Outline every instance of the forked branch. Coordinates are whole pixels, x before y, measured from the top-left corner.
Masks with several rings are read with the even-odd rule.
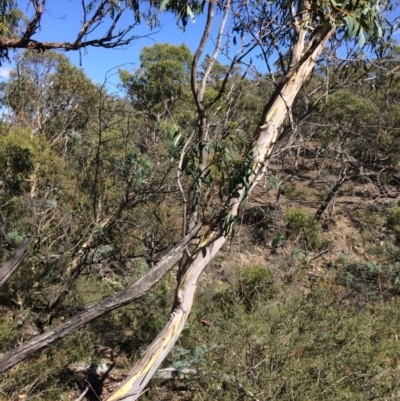
[[[117,6],[112,2],[108,0],[99,1],[96,7],[91,7],[90,12],[84,1],[83,4],[83,19],[81,27],[77,33],[75,40],[69,41],[48,41],[36,40],[34,37],[39,29],[46,10],[46,0],[35,0],[31,2],[33,6],[33,14],[22,33],[17,36],[0,36],[0,49],[5,55],[9,49],[27,49],[41,51],[56,49],[68,51],[73,50],[77,50],[88,47],[96,47],[113,48],[127,45],[140,36],[129,34],[139,21],[137,14],[133,9],[132,23],[124,27],[117,27],[123,14],[134,8],[131,1],[127,1],[123,2]],[[109,26],[105,33],[97,38],[92,36],[95,30],[102,24],[107,21],[108,17],[112,18]]]

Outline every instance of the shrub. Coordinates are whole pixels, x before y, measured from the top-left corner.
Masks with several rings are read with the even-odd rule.
[[[209,353],[200,348],[203,358],[196,358],[196,365],[205,373],[192,380],[193,400],[207,400],[216,399],[223,401],[251,399],[250,394],[256,399],[287,401],[294,400],[312,400],[325,401],[332,400],[397,399],[400,392],[400,380],[397,374],[400,344],[396,337],[400,326],[399,298],[386,302],[369,302],[360,309],[358,305],[349,303],[334,281],[320,279],[304,294],[297,291],[298,283],[280,286],[279,293],[273,300],[256,303],[250,311],[244,301],[232,296],[230,306],[232,318],[227,319],[225,309],[226,305],[199,299],[196,308],[206,312],[205,316],[212,324],[206,327],[194,322],[180,340],[180,346],[192,352],[184,354],[183,361],[192,359],[201,339],[206,338]],[[249,271],[249,283],[257,283],[263,274],[261,268],[251,267]],[[367,269],[373,274],[373,270],[379,270],[379,266],[353,266],[356,270]],[[157,400],[161,398],[158,392],[148,399]]]
[[[295,201],[302,200],[309,201],[313,196],[313,191],[309,188],[303,186],[290,185],[286,186],[284,192],[286,197],[290,200]]]
[[[263,266],[255,266],[243,269],[240,285],[239,295],[245,299],[250,302],[257,296],[262,296],[268,299],[272,297],[273,293],[272,289],[273,279],[273,275],[270,269]]]
[[[396,206],[388,209],[387,222],[387,227],[395,233],[397,238],[400,239],[400,207]]]
[[[371,204],[373,205],[369,205],[368,209],[360,209],[355,211],[355,216],[357,220],[356,221],[360,227],[363,239],[368,242],[374,242],[377,235],[373,232],[378,228],[384,225],[384,219],[377,208],[377,205]]]
[[[289,233],[293,232],[299,235],[299,239],[305,244],[307,248],[314,249],[318,249],[321,245],[321,240],[319,234],[319,226],[317,221],[311,213],[303,208],[298,209],[290,209],[285,213],[284,218],[286,225],[287,229]]]

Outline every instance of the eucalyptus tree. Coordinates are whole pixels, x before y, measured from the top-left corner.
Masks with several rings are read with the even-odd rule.
[[[68,131],[80,131],[86,129],[90,120],[90,115],[94,113],[99,88],[86,76],[82,70],[72,65],[64,55],[51,51],[41,53],[26,51],[16,59],[16,67],[10,71],[10,77],[3,87],[3,102],[9,112],[8,118],[11,123],[22,128],[30,128],[32,137],[36,134],[44,134],[53,145],[68,139]]]
[[[160,260],[140,281],[93,306],[85,309],[55,328],[33,338],[11,351],[0,359],[0,369],[4,371],[35,352],[46,347],[107,311],[138,298],[151,288],[180,258],[175,297],[170,318],[162,330],[129,373],[127,378],[109,400],[136,400],[178,338],[185,324],[192,305],[199,278],[204,269],[234,232],[236,217],[251,192],[268,170],[269,162],[285,121],[290,120],[294,99],[320,57],[325,46],[333,46],[355,40],[363,47],[366,42],[375,49],[390,31],[385,18],[386,6],[375,1],[316,1],[236,2],[227,0],[221,4],[214,1],[204,4],[207,14],[203,35],[191,64],[191,89],[197,113],[197,130],[186,132],[175,130],[172,144],[179,149],[176,178],[181,197],[182,209],[182,241],[165,254]],[[224,105],[228,105],[235,95],[234,87],[229,84],[230,74],[238,63],[247,63],[250,69],[249,57],[254,57],[254,53],[260,56],[269,70],[267,87],[274,90],[264,98],[255,132],[245,132],[233,124],[225,124],[215,129],[214,118]],[[230,69],[218,86],[214,97],[205,97],[211,71],[219,53],[238,45],[238,52],[232,59]],[[159,7],[181,12],[183,24],[202,6],[198,3],[184,3],[165,0]],[[207,42],[212,41],[211,34],[216,23],[218,32],[214,42],[214,50],[208,59],[207,65],[200,77],[199,66]],[[270,66],[277,57],[282,70],[276,75]],[[215,13],[221,7],[221,18],[216,22]],[[226,26],[228,21],[233,24],[230,29]],[[227,39],[223,47],[224,32]]]
[[[31,317],[31,323],[40,330],[53,323],[61,309],[71,316],[76,312],[79,295],[77,283],[88,274],[93,282],[118,276],[117,288],[131,283],[134,277],[140,277],[146,267],[156,265],[142,279],[84,312],[85,317],[78,312],[76,326],[70,322],[54,336],[55,332],[44,330],[51,340],[59,339],[108,311],[138,299],[166,274],[180,257],[192,234],[180,241],[178,229],[174,228],[174,211],[170,212],[162,203],[170,201],[176,191],[164,189],[170,185],[169,158],[159,154],[156,163],[140,151],[141,137],[137,132],[136,111],[124,99],[106,93],[103,88],[92,84],[82,71],[71,66],[64,56],[48,52],[37,54],[32,52],[24,55],[20,76],[12,77],[5,90],[12,113],[20,111],[26,116],[13,124],[3,123],[5,130],[0,135],[0,164],[3,168],[0,174],[1,236],[8,250],[22,244],[0,270],[1,285],[5,284],[21,263],[32,240],[34,249],[29,255],[28,261],[10,284],[2,289],[2,303],[14,304],[15,288],[21,295],[21,308],[26,311],[37,310]],[[24,232],[35,233],[24,241],[20,238],[10,245],[11,235]],[[34,342],[42,349],[47,342],[39,334]],[[29,128],[35,127],[38,119],[44,123],[32,136]],[[62,147],[54,138],[56,133],[65,140]],[[165,249],[169,250],[167,257],[156,263]],[[31,90],[29,97],[16,90]],[[42,113],[37,115],[37,106]],[[163,197],[156,195],[162,191]]]
[[[166,118],[172,111],[177,102],[182,98],[189,85],[190,79],[190,68],[192,57],[190,50],[186,45],[175,46],[168,44],[156,44],[153,46],[143,48],[140,56],[141,66],[132,74],[124,70],[120,70],[120,75],[124,88],[132,102],[135,108],[141,111],[156,123],[161,120]]]
[[[372,47],[378,45],[388,27],[381,4],[375,1],[358,2],[348,1],[339,2],[299,1],[263,3],[258,2],[232,3],[228,0],[223,5],[223,12],[213,54],[201,81],[197,81],[199,60],[210,37],[216,6],[216,2],[210,1],[207,8],[207,21],[201,41],[193,59],[191,85],[198,113],[199,127],[196,137],[186,138],[182,147],[181,162],[191,143],[197,144],[195,157],[197,168],[195,179],[196,190],[192,192],[190,205],[181,184],[184,207],[183,214],[183,233],[191,230],[198,220],[203,222],[202,237],[180,266],[174,304],[169,321],[130,372],[120,388],[110,396],[108,400],[136,400],[178,338],[183,329],[192,305],[197,283],[202,272],[233,232],[236,217],[242,204],[268,169],[268,164],[286,117],[290,113],[295,97],[312,70],[326,45],[356,39],[362,47],[367,40]],[[283,72],[276,80],[276,87],[271,97],[265,101],[258,125],[249,144],[243,147],[235,146],[233,153],[229,146],[236,138],[214,138],[208,119],[212,105],[223,94],[222,89],[213,101],[208,103],[204,102],[204,93],[212,65],[221,49],[222,36],[230,13],[234,24],[233,33],[238,35],[241,45],[241,52],[234,58],[233,63],[240,61],[252,50],[259,48],[268,67],[270,57],[276,52],[279,56]],[[215,154],[222,151],[231,159],[222,158],[219,167],[226,172],[223,183],[216,177],[215,166],[209,166],[210,152]],[[214,197],[213,186],[223,184],[223,196],[218,199]],[[285,48],[289,55],[286,64],[284,56]],[[208,208],[211,198],[214,202],[214,208]],[[180,162],[179,171],[184,172]]]

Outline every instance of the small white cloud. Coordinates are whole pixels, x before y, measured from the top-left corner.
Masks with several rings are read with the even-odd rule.
[[[1,67],[0,68],[0,78],[3,78],[8,79],[10,75],[11,68]]]

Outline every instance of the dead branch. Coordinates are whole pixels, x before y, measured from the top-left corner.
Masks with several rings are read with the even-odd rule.
[[[86,308],[63,323],[45,333],[34,337],[24,343],[1,357],[0,362],[0,372],[7,370],[37,352],[46,348],[52,344],[81,328],[90,322],[107,313],[140,298],[148,292],[181,258],[187,244],[197,233],[200,227],[199,225],[192,230],[175,246],[149,271],[139,280],[135,283],[124,289],[104,299],[92,306]]]
[[[9,280],[12,275],[20,265],[26,256],[27,250],[29,246],[32,241],[33,237],[29,235],[25,239],[17,250],[13,254],[9,259],[0,269],[0,288]]]

